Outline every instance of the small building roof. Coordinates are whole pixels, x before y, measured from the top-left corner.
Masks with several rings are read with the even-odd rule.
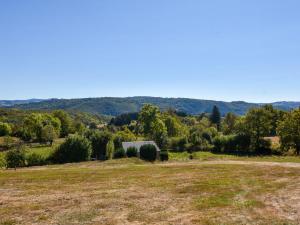
[[[155,146],[157,151],[160,151],[159,147],[158,147],[154,141],[136,141],[134,142],[122,142],[122,146],[125,151],[128,151],[126,150],[130,147],[134,147],[136,148],[139,153],[140,151],[141,146],[145,145],[150,144]]]

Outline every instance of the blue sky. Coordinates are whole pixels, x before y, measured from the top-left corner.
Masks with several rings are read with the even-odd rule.
[[[241,100],[256,102],[269,102],[283,100],[300,101],[300,0],[292,0],[163,0],[28,0],[24,1],[10,0],[0,0],[0,99],[53,98],[67,98],[113,96],[143,96],[184,97],[232,101]]]

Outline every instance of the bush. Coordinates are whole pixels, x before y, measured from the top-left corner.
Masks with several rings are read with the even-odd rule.
[[[114,153],[114,158],[116,159],[120,158],[124,158],[126,155],[125,150],[122,148],[117,149]]]
[[[271,145],[271,140],[261,139],[260,138],[259,145],[259,149],[256,149],[256,153],[261,154],[271,154],[272,151],[271,147],[272,143]]]
[[[163,161],[168,161],[169,159],[168,151],[161,151],[160,154],[160,160]]]
[[[169,141],[168,146],[172,151],[181,152],[185,151],[187,149],[188,145],[188,141],[186,137],[176,137],[174,138],[170,138]]]
[[[236,140],[234,135],[226,135],[228,136],[222,135],[224,136],[219,136],[215,138],[213,142],[214,146],[214,151],[218,152],[227,153],[231,152],[235,152],[237,148]]]
[[[127,148],[126,154],[128,158],[133,157],[137,157],[137,148],[135,147],[131,147]]]
[[[25,165],[25,152],[23,147],[18,147],[18,148],[7,152],[6,155],[5,160],[6,158],[6,166],[7,168],[11,168],[24,167]]]
[[[150,144],[146,144],[146,145],[141,146],[140,151],[140,155],[141,159],[143,159],[149,161],[154,161],[156,160],[157,152],[156,147],[154,145]]]
[[[238,135],[224,135],[215,137],[213,141],[214,146],[214,150],[215,152],[230,153],[249,153],[249,148],[251,141],[249,136],[247,135],[240,134]]]
[[[0,136],[3,136],[10,135],[12,132],[11,126],[7,123],[0,122]]]
[[[46,165],[48,163],[47,159],[40,155],[36,153],[33,153],[29,154],[26,158],[27,166],[39,166]]]
[[[55,150],[53,154],[52,159],[55,163],[64,163],[77,162],[90,160],[92,149],[90,142],[84,137],[78,135],[74,135],[67,138],[64,143],[63,143]]]

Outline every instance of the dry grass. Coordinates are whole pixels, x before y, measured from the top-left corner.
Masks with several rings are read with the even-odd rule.
[[[75,224],[216,224],[300,224],[299,198],[300,167],[289,164],[253,163],[207,162],[194,161],[190,162],[177,162],[152,164],[144,163],[136,159],[128,160],[123,159],[104,163],[96,162],[29,168],[17,170],[0,170],[0,224],[60,224],[64,225]]]

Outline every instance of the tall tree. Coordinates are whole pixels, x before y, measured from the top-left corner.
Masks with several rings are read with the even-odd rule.
[[[230,113],[227,113],[223,121],[222,122],[222,130],[224,134],[229,135],[227,134],[232,134],[234,131],[235,126],[237,122],[237,118],[238,118],[234,113],[228,112]]]
[[[282,146],[283,149],[287,150],[290,148],[294,148],[298,156],[300,153],[300,109],[297,109],[285,115],[283,121],[280,122],[278,126],[278,132]]]
[[[61,129],[60,136],[62,137],[66,137],[71,132],[72,124],[72,120],[69,114],[62,110],[57,110],[53,112],[53,116],[59,119],[61,123]]]
[[[144,105],[140,112],[138,117],[139,121],[142,125],[144,134],[149,135],[151,134],[153,125],[158,118],[159,120],[160,114],[159,108],[150,104],[145,104],[147,105]]]
[[[270,104],[263,106],[263,109],[267,111],[269,114],[271,122],[271,127],[270,134],[268,135],[272,136],[276,136],[277,132],[276,132],[277,130],[278,122],[282,120],[285,113],[285,112],[276,109]]]
[[[215,105],[213,108],[210,118],[211,123],[216,124],[218,129],[220,129],[221,119],[221,114],[218,107]]]
[[[246,115],[244,120],[245,130],[251,137],[252,142],[252,146],[255,150],[259,151],[260,150],[262,141],[261,141],[263,137],[268,136],[272,127],[272,123],[270,113],[262,108],[252,108],[254,109],[250,109]]]

